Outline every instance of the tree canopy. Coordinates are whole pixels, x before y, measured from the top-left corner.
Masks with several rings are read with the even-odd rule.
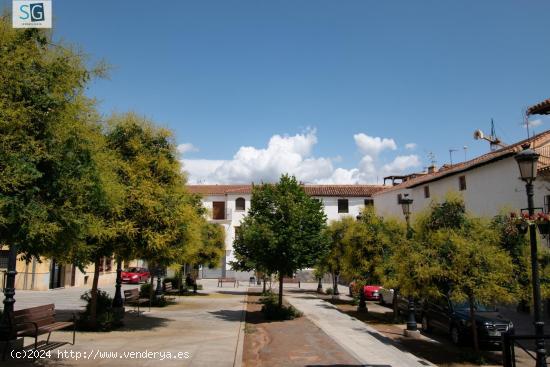
[[[313,266],[324,252],[327,245],[322,232],[326,225],[326,216],[321,202],[307,195],[294,176],[283,175],[277,184],[264,184],[253,187],[250,210],[242,222],[239,233],[234,244],[235,256],[239,264],[256,268],[269,274],[277,273],[279,277],[279,305],[282,306],[282,281],[284,276],[291,276],[298,270]]]

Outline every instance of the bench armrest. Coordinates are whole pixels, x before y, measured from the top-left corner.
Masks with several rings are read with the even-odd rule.
[[[28,321],[24,321],[22,322],[17,322],[15,325],[16,327],[20,325],[28,324],[32,324],[34,326],[35,330],[35,334],[39,333],[38,332],[38,324],[36,322]]]

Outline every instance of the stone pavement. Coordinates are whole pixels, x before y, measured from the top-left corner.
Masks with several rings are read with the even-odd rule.
[[[50,359],[43,359],[33,365],[62,366],[198,366],[228,367],[241,365],[244,334],[244,314],[246,287],[235,288],[227,286],[222,289],[216,287],[216,281],[200,281],[204,287],[203,295],[179,297],[176,304],[163,308],[154,308],[138,317],[133,312],[127,313],[126,324],[122,329],[107,333],[77,332],[76,345],[65,344],[54,350]],[[78,298],[86,289],[71,288],[52,291],[16,292],[16,309],[53,302],[61,310],[79,310],[84,305]],[[68,331],[52,333],[52,342],[68,342],[72,336]],[[58,354],[65,351],[73,353],[73,357],[80,352],[80,361]],[[170,352],[174,356],[181,351],[181,358],[168,359],[166,354],[162,355],[158,352]],[[31,365],[29,362],[13,361],[2,365]],[[157,355],[146,356],[144,352],[157,352]],[[124,353],[137,352],[133,357]],[[25,341],[28,345],[32,340],[27,338]],[[189,358],[185,358],[184,352],[188,353]],[[112,292],[114,287],[105,290]],[[105,358],[110,351],[110,358]],[[125,285],[126,288],[137,287]]]
[[[435,366],[429,362],[397,348],[390,339],[386,338],[373,328],[358,320],[340,312],[331,304],[305,292],[297,290],[285,289],[285,300],[304,313],[304,315],[365,366],[372,367],[414,367]],[[344,288],[339,291],[345,293]]]

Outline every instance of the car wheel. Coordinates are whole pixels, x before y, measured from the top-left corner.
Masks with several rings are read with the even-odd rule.
[[[462,340],[461,339],[460,331],[459,331],[458,327],[452,325],[450,333],[452,343],[455,345],[461,345]]]
[[[421,326],[423,331],[426,332],[430,332],[431,330],[429,323],[428,317],[425,315],[423,315],[421,321]]]

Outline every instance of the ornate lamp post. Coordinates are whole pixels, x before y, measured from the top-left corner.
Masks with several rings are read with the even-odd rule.
[[[357,310],[359,312],[368,312],[368,307],[366,301],[364,290],[364,285],[361,281],[359,289],[359,304]],[[356,221],[361,221],[362,217],[362,215],[360,214],[356,216]]]
[[[121,275],[122,271],[122,258],[117,256],[116,282],[115,289],[115,295],[112,303],[112,307],[121,319],[124,315],[124,303],[122,298],[121,289],[122,279]]]
[[[156,270],[157,279],[157,283],[155,291],[155,298],[158,299],[162,297],[163,293],[161,279],[163,272],[162,268],[159,265]]]
[[[533,298],[534,306],[534,320],[536,340],[535,342],[536,346],[537,367],[547,367],[544,337],[544,324],[541,313],[541,298],[540,283],[538,265],[536,231],[536,226],[532,222],[529,226],[531,257]],[[516,154],[515,158],[518,164],[521,178],[526,184],[526,191],[527,195],[529,216],[534,215],[534,193],[533,182],[536,178],[537,174],[537,163],[540,155],[528,146],[530,145],[524,145],[522,151]]]
[[[2,320],[0,320],[0,340],[6,341],[15,338],[14,334],[10,334],[11,328],[9,318],[14,311],[15,295],[15,277],[16,275],[17,249],[16,245],[12,244],[9,246],[8,261],[6,280],[6,284],[4,290],[5,297],[3,301],[4,307]]]
[[[417,324],[415,317],[415,310],[414,297],[409,295],[408,300],[408,318],[406,324],[406,328],[405,335],[410,336],[418,333]],[[403,198],[401,200],[402,210],[406,220],[407,228],[407,239],[411,239],[411,230],[410,221],[411,207],[413,199],[408,196],[408,194],[404,194]]]

